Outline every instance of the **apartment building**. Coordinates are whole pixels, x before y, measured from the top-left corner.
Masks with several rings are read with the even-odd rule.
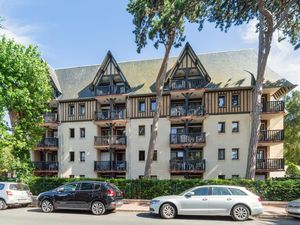
[[[109,51],[100,65],[96,65],[53,70],[51,75],[57,95],[51,116],[51,121],[45,119],[45,124],[49,129],[43,141],[44,145],[38,144],[37,151],[33,151],[32,158],[36,166],[36,173],[40,175],[67,177],[122,177],[130,179],[137,179],[143,175],[151,130],[152,119],[156,109],[155,92],[155,79],[161,63],[161,59],[124,62],[118,63]],[[158,131],[158,135],[152,167],[152,176],[159,179],[196,178],[232,178],[245,176],[250,135],[251,117],[253,102],[253,88],[255,81],[257,55],[254,50],[231,51],[196,55],[191,46],[187,43],[178,57],[171,57],[168,64]],[[257,152],[256,173],[258,179],[277,176],[277,173],[284,170],[283,148],[284,134],[283,120],[284,116],[284,102],[279,100],[296,86],[267,67],[265,77],[262,100],[262,122]]]

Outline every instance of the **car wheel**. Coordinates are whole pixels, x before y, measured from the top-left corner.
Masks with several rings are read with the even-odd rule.
[[[7,208],[6,202],[4,200],[0,199],[0,210],[3,210]]]
[[[46,213],[49,213],[53,211],[54,210],[54,206],[52,202],[46,199],[47,200],[43,200],[41,206],[42,211]]]
[[[99,201],[96,201],[92,203],[91,209],[93,214],[96,215],[100,215],[104,214],[106,210],[104,205],[103,203]]]
[[[167,203],[166,203],[162,205],[160,209],[160,216],[163,218],[168,219],[172,219],[176,217],[177,211],[176,213],[176,208],[173,204]]]
[[[245,221],[249,218],[250,214],[249,209],[244,205],[236,205],[232,210],[232,218],[237,221]]]

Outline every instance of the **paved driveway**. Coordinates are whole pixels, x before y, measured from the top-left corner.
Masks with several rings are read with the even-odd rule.
[[[112,213],[101,216],[95,216],[88,212],[82,211],[58,211],[54,213],[47,214],[43,213],[37,208],[14,208],[0,211],[0,224],[3,225],[65,225],[99,225],[103,224],[112,225],[116,224],[129,225],[151,225],[149,224],[158,225],[156,224],[162,225],[166,224],[175,225],[179,224],[190,225],[220,225],[233,224],[254,225],[258,224],[267,225],[300,225],[300,220],[296,220],[291,218],[281,219],[252,219],[245,222],[233,222],[231,218],[227,217],[214,217],[182,216],[172,220],[165,220],[161,219],[157,216],[151,215],[147,213],[121,212]]]

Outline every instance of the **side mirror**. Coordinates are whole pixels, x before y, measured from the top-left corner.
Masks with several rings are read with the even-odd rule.
[[[194,196],[194,192],[189,192],[184,195],[188,198],[189,198],[193,196]]]

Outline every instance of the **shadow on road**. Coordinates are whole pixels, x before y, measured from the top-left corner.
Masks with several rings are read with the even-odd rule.
[[[53,212],[55,214],[73,214],[88,215],[92,215],[94,214],[90,211],[86,210],[64,210],[62,209],[58,210],[58,209]],[[42,213],[47,214],[45,213],[39,208],[30,208],[32,209],[28,209],[27,212],[36,213]],[[114,211],[108,211],[104,213],[103,216],[110,214],[112,214],[116,212]]]
[[[198,220],[215,221],[233,221],[231,217],[221,216],[178,216],[174,219],[177,220]],[[161,217],[159,215],[147,213],[139,213],[138,212],[137,217],[153,219],[160,219],[161,221]],[[255,219],[251,218],[248,220],[251,221]]]

